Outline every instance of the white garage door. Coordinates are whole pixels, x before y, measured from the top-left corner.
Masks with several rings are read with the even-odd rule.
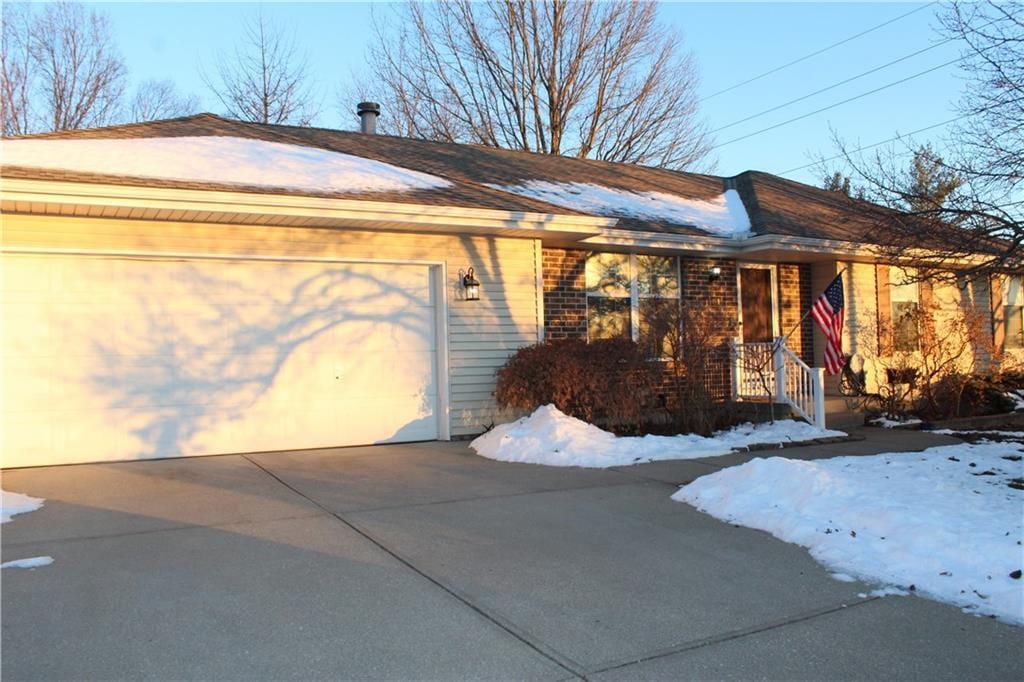
[[[290,449],[434,439],[438,437],[437,298],[430,266],[325,262],[148,258],[10,254],[3,256],[3,467]]]

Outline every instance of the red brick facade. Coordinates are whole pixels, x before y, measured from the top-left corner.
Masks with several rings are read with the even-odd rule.
[[[728,340],[737,336],[738,305],[737,262],[732,260],[680,257],[681,290],[684,301],[692,305],[711,308],[719,312],[722,325],[716,335],[721,351],[721,364],[711,372],[711,384],[708,388],[719,397],[728,397],[731,391],[731,376],[727,348]],[[544,248],[543,255],[545,339],[587,338],[587,298],[585,284],[585,267],[588,251]],[[806,264],[779,264],[778,269],[778,292],[780,327],[784,335],[798,323],[811,304],[810,266]],[[813,353],[813,339],[811,322],[808,318],[790,337],[789,346],[810,364]],[[666,365],[666,393],[671,385],[671,373]],[[713,267],[721,268],[720,275],[715,279],[710,275]]]
[[[545,339],[554,340],[573,338],[586,338],[587,332],[585,276],[586,251],[544,248],[542,258],[543,266]]]
[[[786,344],[794,352],[800,355],[801,359],[809,365],[813,366],[813,321],[807,316],[801,323],[801,319],[809,310],[812,304],[811,275],[811,264],[778,264],[778,294],[781,334],[786,335],[798,325]]]

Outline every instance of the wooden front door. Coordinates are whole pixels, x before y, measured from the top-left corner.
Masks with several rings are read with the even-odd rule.
[[[774,330],[772,320],[772,281],[771,270],[766,268],[740,268],[740,280],[742,336],[743,343],[767,342],[772,340]]]

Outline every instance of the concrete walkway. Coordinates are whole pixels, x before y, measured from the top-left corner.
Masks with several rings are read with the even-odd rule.
[[[1023,630],[916,597],[858,598],[870,586],[836,581],[803,550],[757,531],[728,526],[668,498],[677,484],[763,453],[595,471],[497,463],[477,457],[461,443],[422,444],[5,471],[3,488],[48,499],[44,508],[3,525],[3,560],[51,554],[52,566],[2,572],[3,679],[191,678],[214,679],[565,679],[830,678],[1020,679],[1024,672]],[[865,441],[784,450],[786,457],[817,457],[916,449],[955,441],[932,434],[861,430]]]

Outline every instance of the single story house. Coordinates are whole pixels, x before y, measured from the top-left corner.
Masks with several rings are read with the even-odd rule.
[[[846,349],[854,353],[878,341],[878,322],[936,292],[897,282],[862,238],[868,227],[852,202],[834,193],[756,171],[723,177],[336,130],[245,123],[204,114],[179,119],[7,139],[2,144],[3,407],[2,466],[12,467],[442,439],[473,435],[505,417],[493,402],[494,373],[517,348],[549,339],[619,335],[641,338],[642,310],[654,300],[681,299],[723,312],[722,338],[743,347],[763,343],[792,329],[787,351],[811,368],[822,365],[823,340],[803,315],[830,280],[846,268]],[[1020,278],[971,285],[971,304],[986,310],[995,343],[1022,354]],[[722,363],[717,391],[742,395],[745,380],[731,363]],[[478,301],[465,288],[467,275],[479,282]],[[946,294],[960,306],[963,291]]]

